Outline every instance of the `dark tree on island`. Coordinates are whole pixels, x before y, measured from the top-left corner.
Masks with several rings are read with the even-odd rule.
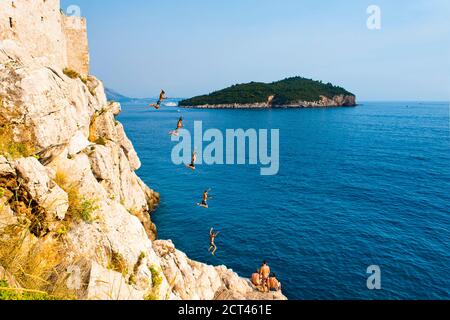
[[[256,104],[285,105],[296,104],[300,102],[314,102],[321,101],[325,97],[331,100],[338,96],[349,97],[353,97],[354,102],[355,95],[341,87],[335,86],[330,83],[325,84],[321,81],[316,81],[300,77],[294,77],[271,83],[251,82],[252,83],[234,85],[226,89],[214,92],[208,95],[197,96],[180,102],[180,106],[184,106],[189,107],[206,105],[215,106],[213,105]]]

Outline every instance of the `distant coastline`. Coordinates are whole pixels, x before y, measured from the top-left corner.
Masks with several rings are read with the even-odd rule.
[[[205,95],[198,96],[187,99],[169,99],[165,106],[198,109],[258,109],[281,108],[285,109],[290,108],[316,108],[339,107],[355,107],[358,105],[354,94],[341,87],[332,84],[299,77],[294,77],[270,83],[250,82],[250,83],[234,85],[228,88]],[[121,94],[111,89],[106,88],[106,93],[108,100],[124,103],[141,103],[145,104],[158,100],[155,98],[132,98]]]
[[[108,101],[112,101],[121,103],[122,104],[147,104],[156,102],[158,99],[157,97],[149,98],[135,98],[126,96],[114,90],[109,88],[105,88],[106,98],[107,96]],[[171,99],[167,99],[164,105],[170,107],[178,107],[178,102],[184,99],[180,98],[169,98]]]

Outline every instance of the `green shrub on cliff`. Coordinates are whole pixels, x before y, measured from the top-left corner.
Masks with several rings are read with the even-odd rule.
[[[128,273],[128,266],[126,261],[123,256],[119,253],[114,251],[112,251],[110,257],[108,265],[108,269],[122,274],[125,277]]]
[[[87,87],[88,84],[88,79],[86,77],[82,77],[80,74],[79,78]]]
[[[342,88],[331,84],[332,83],[325,84],[320,81],[316,81],[300,77],[294,77],[267,84],[268,83],[253,82],[245,84],[240,84],[232,86],[223,90],[181,101],[180,106],[187,106],[229,104],[238,104],[267,103],[269,96],[275,96],[273,103],[279,105],[294,103],[300,101],[306,101],[311,102],[320,100],[320,96],[325,96],[329,98],[339,95],[349,95],[353,96],[353,94]]]
[[[63,73],[67,76],[72,79],[80,78],[80,74],[77,72],[73,70],[68,68],[64,68],[63,71]]]
[[[104,137],[100,137],[95,140],[95,144],[103,146],[106,146],[107,145],[107,141]]]
[[[81,196],[76,188],[71,188],[67,191],[69,198],[69,208],[67,214],[71,219],[77,222],[83,221],[87,223],[93,223],[95,220],[94,214],[99,208],[95,199],[88,199]]]
[[[95,88],[93,88],[89,87],[89,85],[88,78],[81,75],[77,72],[74,70],[68,68],[64,68],[63,71],[63,73],[67,76],[72,79],[80,79],[89,89],[90,94],[94,96],[96,96]]]
[[[99,209],[96,199],[89,199],[81,195],[79,191],[79,185],[69,182],[68,176],[66,172],[61,169],[57,170],[55,175],[54,182],[65,191],[68,195],[69,204],[69,208],[66,216],[71,220],[77,222],[83,221],[89,223],[91,223],[95,221],[94,213]]]
[[[152,290],[145,296],[145,300],[159,300],[160,298],[159,293],[163,280],[163,276],[162,276],[160,271],[154,266],[150,266],[149,269],[152,275]]]
[[[1,155],[15,159],[23,157],[28,157],[34,154],[35,150],[33,144],[28,141],[20,142],[16,141],[14,136],[13,129],[9,126],[0,127],[0,155]]]
[[[12,288],[9,287],[7,281],[1,279],[0,284],[0,300],[15,300],[13,301],[22,300],[28,301],[51,300],[57,300],[51,297],[45,292],[43,292],[28,290]]]

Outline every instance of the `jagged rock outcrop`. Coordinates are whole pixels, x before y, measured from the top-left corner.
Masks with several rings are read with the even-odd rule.
[[[93,263],[91,267],[88,287],[86,291],[86,299],[91,300],[143,300],[143,296],[141,292],[135,289],[126,282],[122,274],[109,270],[95,263]]]
[[[0,177],[11,175],[15,175],[16,173],[13,167],[4,156],[0,155]]]
[[[190,260],[185,254],[175,248],[171,241],[155,241],[153,244],[155,250],[160,259],[163,271],[172,288],[173,293],[181,299],[208,300],[216,299],[219,300],[243,300],[247,299],[256,300],[282,300],[287,299],[280,293],[274,293],[270,294],[258,292],[252,285],[250,281],[239,277],[237,274],[223,266],[215,267]]]
[[[4,187],[0,187],[0,228],[6,226],[13,225],[17,223],[17,219],[15,216],[8,203],[8,197],[6,193],[6,189]],[[0,155],[0,185],[5,185],[10,178],[16,176],[15,170],[11,164],[10,164],[6,158]]]
[[[0,228],[5,227],[3,226],[8,226],[17,224],[17,219],[14,213],[11,209],[7,202],[6,198],[2,192],[0,192]]]
[[[1,266],[0,267],[0,280],[2,280],[7,281],[8,285],[13,288],[18,288],[19,286],[16,281],[14,277],[7,271]]]
[[[34,58],[12,40],[0,42],[0,128],[9,128],[12,134],[9,141],[14,147],[16,157],[26,144],[33,151],[14,159],[4,149],[0,161],[0,240],[9,237],[6,230],[10,227],[28,229],[33,244],[45,243],[51,240],[61,247],[58,253],[59,262],[57,268],[70,274],[70,284],[77,283],[75,270],[79,270],[79,286],[75,291],[79,299],[284,299],[281,294],[260,294],[248,282],[224,267],[213,267],[190,260],[169,242],[156,241],[156,229],[149,216],[159,203],[159,194],[148,187],[135,173],[141,163],[123,127],[114,117],[120,113],[120,105],[106,101],[103,84],[91,75],[87,79],[67,77],[58,67]]]
[[[69,207],[69,202],[67,193],[63,190],[54,182],[50,179],[48,169],[41,165],[36,158],[23,158],[16,161],[15,166],[20,181],[32,198],[36,201],[38,205],[44,208],[49,215],[45,220],[52,221],[56,219],[60,220],[64,220],[64,219]]]

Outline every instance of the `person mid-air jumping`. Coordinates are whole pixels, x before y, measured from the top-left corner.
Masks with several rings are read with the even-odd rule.
[[[191,163],[188,165],[185,166],[193,170],[196,170],[196,166],[195,166],[197,159],[197,153],[195,150],[192,154]]]
[[[174,131],[170,131],[169,134],[170,135],[174,136],[178,136],[179,130],[183,128],[183,117],[180,117],[179,121],[178,119],[177,127]]]
[[[209,208],[208,201],[209,198],[210,200],[209,193],[210,190],[206,190],[205,192],[204,190],[202,201],[201,203],[198,203],[198,206],[203,207],[207,209]]]
[[[158,109],[160,108],[163,101],[167,99],[166,96],[166,94],[164,90],[161,90],[161,91],[158,102],[155,104],[150,104],[149,107],[155,107],[153,108]]]
[[[214,256],[217,250],[217,246],[215,245],[215,241],[216,237],[221,233],[219,232],[215,233],[213,228],[211,228],[210,233],[210,245],[209,252],[211,252],[213,256]],[[212,249],[212,253],[211,251]]]

